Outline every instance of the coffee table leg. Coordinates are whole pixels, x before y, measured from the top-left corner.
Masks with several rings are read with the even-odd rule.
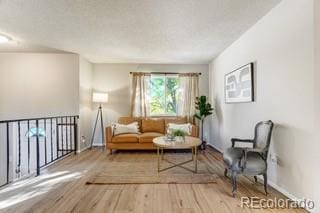
[[[197,146],[195,146],[194,149],[194,153],[195,167],[195,173],[197,173]]]
[[[164,150],[165,149],[161,148],[161,160],[165,159],[164,158]]]
[[[192,160],[194,160],[194,147],[192,147]]]
[[[160,171],[160,149],[161,148],[157,147],[157,151],[158,165],[158,174]]]

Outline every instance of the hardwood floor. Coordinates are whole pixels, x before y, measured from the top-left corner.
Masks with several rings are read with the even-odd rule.
[[[234,199],[231,195],[231,186],[230,179],[223,176],[223,164],[221,154],[210,148],[204,152],[200,153],[199,157],[208,162],[212,168],[219,176],[216,184],[152,184],[130,185],[87,185],[85,184],[89,177],[97,172],[102,165],[109,161],[136,160],[143,160],[143,156],[151,153],[139,152],[119,152],[109,156],[106,151],[99,149],[89,150],[77,155],[73,155],[47,168],[41,176],[31,178],[14,183],[4,188],[0,189],[0,212],[109,212],[135,212],[140,213],[163,212],[167,213],[192,212],[258,212],[262,211],[271,212],[303,212],[303,210],[291,209],[251,209],[246,207],[242,208],[240,204],[240,196],[265,198],[263,187],[262,183],[254,183],[253,179],[241,176],[238,180],[238,193]],[[269,194],[266,198],[284,198],[284,196],[269,186]]]

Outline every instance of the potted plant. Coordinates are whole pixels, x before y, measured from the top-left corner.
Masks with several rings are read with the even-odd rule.
[[[184,142],[185,140],[185,138],[186,132],[183,131],[179,129],[174,129],[173,131],[172,129],[172,134],[175,138],[176,141],[180,142]]]
[[[202,139],[201,149],[205,149],[206,143],[207,142],[203,140],[203,133],[204,125],[204,121],[206,117],[212,114],[214,109],[212,108],[211,104],[207,102],[207,97],[205,96],[199,96],[201,97],[196,97],[196,103],[195,101],[196,107],[195,105],[196,111],[194,117],[200,120],[201,126],[201,141]]]

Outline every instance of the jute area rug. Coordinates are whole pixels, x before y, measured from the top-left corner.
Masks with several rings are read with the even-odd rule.
[[[215,183],[218,176],[214,173],[212,168],[200,158],[198,161],[198,172],[194,173],[189,170],[194,170],[194,161],[182,166],[188,169],[177,167],[158,173],[157,168],[157,156],[154,154],[144,154],[141,159],[138,155],[122,154],[120,153],[115,155],[121,155],[107,161],[102,165],[98,172],[90,177],[86,184],[106,185],[117,184],[202,184]],[[165,159],[161,163],[161,169],[174,165],[170,162],[178,163],[192,159],[190,153],[171,153],[165,155]],[[130,156],[123,156],[128,155]]]

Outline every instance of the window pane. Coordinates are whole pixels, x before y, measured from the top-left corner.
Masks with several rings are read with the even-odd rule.
[[[179,78],[175,77],[167,77],[166,82],[166,95],[165,93],[166,99],[166,114],[173,114],[175,115],[177,111],[178,90],[179,86]]]
[[[150,114],[153,115],[160,115],[165,114],[165,94],[164,96],[165,90],[165,77],[163,76],[152,76],[151,79],[151,89],[150,106],[150,110],[151,110]]]
[[[178,98],[179,79],[177,76],[169,75],[154,75],[151,77],[150,106],[150,114],[155,116],[156,115],[176,115],[177,110]]]

